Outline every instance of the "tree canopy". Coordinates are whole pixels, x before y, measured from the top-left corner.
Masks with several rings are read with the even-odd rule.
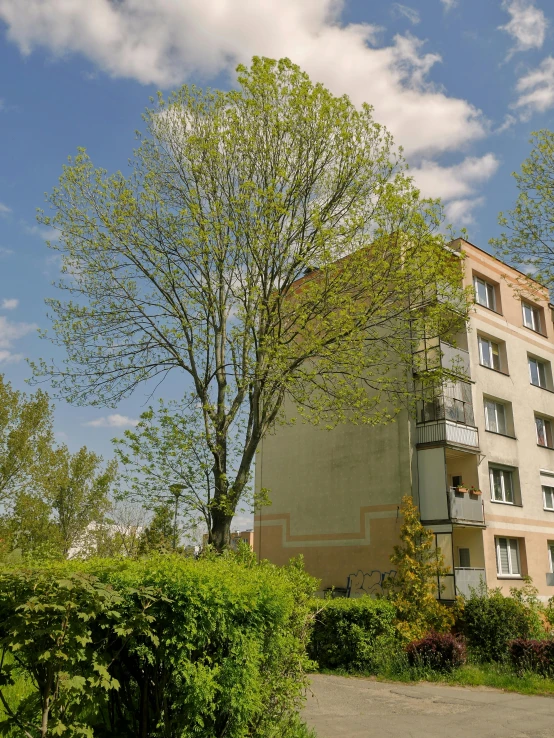
[[[519,193],[514,208],[506,213],[499,213],[499,225],[505,229],[499,238],[491,239],[500,256],[506,257],[523,272],[550,288],[554,288],[554,132],[547,130],[542,130],[531,134],[532,151],[521,167],[521,171],[513,173]],[[528,280],[522,280],[526,287],[530,286]]]
[[[57,240],[50,245],[62,253],[64,277],[58,286],[67,296],[48,300],[53,320],[53,340],[65,349],[67,360],[61,369],[43,363],[35,368],[37,376],[49,376],[60,394],[74,403],[115,404],[145,382],[153,389],[171,372],[180,372],[191,413],[198,413],[211,464],[213,486],[212,539],[219,549],[228,543],[232,516],[248,483],[256,450],[264,433],[282,418],[285,397],[291,398],[295,416],[330,426],[345,421],[375,423],[389,420],[409,401],[413,343],[423,335],[441,335],[453,321],[452,304],[462,297],[459,259],[445,248],[439,203],[421,199],[388,132],[374,120],[369,104],[357,109],[346,96],[336,97],[289,61],[254,58],[251,67],[238,67],[238,88],[223,92],[184,86],[165,99],[161,95],[144,116],[146,126],[128,176],[97,169],[83,149],[64,167],[59,186],[47,197],[52,212],[42,214],[40,221],[57,228]],[[240,438],[238,462],[230,474],[229,438]]]

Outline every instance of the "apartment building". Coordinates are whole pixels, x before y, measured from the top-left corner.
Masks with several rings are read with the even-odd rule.
[[[472,244],[458,239],[450,247],[464,252],[464,282],[474,290],[475,300],[468,327],[456,337],[455,346],[432,340],[414,355],[414,378],[437,360],[450,372],[449,379],[433,391],[422,390],[415,418],[404,412],[390,425],[371,427],[344,424],[330,431],[305,424],[279,427],[264,439],[256,465],[256,486],[270,489],[271,505],[255,515],[255,548],[260,556],[281,564],[302,553],[307,570],[322,581],[321,587],[343,589],[350,594],[379,592],[386,577],[395,576],[389,558],[400,528],[399,504],[403,495],[410,492],[418,503],[423,523],[433,531],[451,572],[441,583],[441,598],[448,600],[483,581],[506,592],[529,574],[544,600],[554,594],[554,314],[546,290],[539,285],[520,291],[521,274]]]

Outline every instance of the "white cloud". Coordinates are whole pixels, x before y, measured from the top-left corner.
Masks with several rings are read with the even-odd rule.
[[[538,67],[530,71],[519,79],[516,86],[519,96],[515,104],[515,108],[522,108],[526,109],[527,117],[532,111],[543,112],[554,106],[554,58],[550,56],[544,59]]]
[[[106,417],[101,417],[91,421],[84,423],[84,425],[94,427],[119,428],[127,426],[135,426],[139,423],[138,419],[134,419],[117,413],[109,415]]]
[[[424,160],[419,167],[410,170],[416,184],[424,197],[440,197],[446,201],[463,198],[473,194],[477,186],[485,182],[493,176],[497,170],[499,162],[494,154],[488,153],[481,157],[467,157],[461,163],[447,167],[443,167],[432,161]]]
[[[452,9],[457,6],[457,0],[440,0],[444,7],[445,11],[448,11]]]
[[[500,134],[511,128],[519,120],[515,116],[511,114],[507,114],[502,124],[498,128],[494,129],[493,133]]]
[[[408,6],[403,5],[399,3],[393,3],[392,7],[393,13],[397,16],[402,16],[406,18],[414,25],[418,24],[420,21],[420,16],[418,11]]]
[[[0,216],[4,216],[12,212],[11,208],[4,204],[0,202]]]
[[[340,23],[346,0],[191,0],[182,3],[165,0],[88,0],[85,13],[80,0],[26,0],[23,13],[20,0],[0,0],[0,17],[7,25],[9,38],[26,54],[42,45],[56,54],[81,53],[106,72],[114,76],[132,77],[140,82],[166,87],[178,84],[194,76],[214,77],[218,73],[232,71],[238,62],[248,62],[254,54],[276,57],[288,56],[337,94],[348,94],[356,104],[366,101],[374,105],[376,119],[387,126],[408,153],[429,153],[455,150],[487,133],[482,113],[465,100],[451,97],[429,83],[428,73],[440,59],[440,55],[423,52],[423,42],[409,35],[397,35],[389,46],[377,47],[378,28],[368,23]]]
[[[22,221],[23,228],[26,233],[37,236],[41,238],[46,241],[51,241],[55,239],[56,235],[56,231],[52,227],[46,226],[34,225],[30,226]]]
[[[505,31],[515,39],[515,46],[510,50],[510,55],[516,52],[529,50],[535,48],[541,48],[544,42],[548,22],[542,10],[536,7],[533,0],[503,0],[502,7],[512,17],[508,24],[498,27]]]
[[[445,208],[445,214],[446,222],[458,227],[471,225],[475,222],[473,213],[474,209],[483,205],[486,200],[482,197],[466,198],[450,201]]]
[[[14,253],[12,249],[11,249],[0,247],[0,258],[8,257]]]
[[[32,324],[21,322],[11,322],[4,316],[0,316],[0,362],[15,362],[23,358],[21,353],[13,353],[11,350],[14,342],[23,337],[37,328],[36,324]]]
[[[4,298],[1,303],[1,308],[7,310],[11,310],[16,309],[19,303],[19,300],[14,298],[10,299]]]

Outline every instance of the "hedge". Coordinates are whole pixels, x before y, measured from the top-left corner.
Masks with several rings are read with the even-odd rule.
[[[249,737],[298,736],[307,734],[296,719],[309,663],[305,650],[311,616],[309,603],[315,583],[297,564],[282,569],[269,564],[247,565],[226,556],[213,561],[194,561],[171,555],[142,560],[68,562],[35,568],[0,568],[0,690],[23,678],[31,693],[17,705],[12,705],[4,726],[13,725],[17,735],[41,736],[41,721],[48,721],[48,735],[135,738]]]
[[[426,636],[407,645],[406,650],[410,666],[422,667],[441,672],[448,672],[464,664],[466,660],[466,648],[464,642],[450,633],[443,633],[429,632]]]
[[[520,674],[526,671],[534,671],[546,677],[550,677],[554,676],[554,639],[544,640],[525,639],[515,639],[509,643],[509,654],[512,665],[516,671]]]
[[[317,602],[314,606],[316,613],[309,649],[309,653],[312,659],[317,662],[320,668],[353,671],[372,671],[383,650],[397,640],[397,630],[395,626],[396,612],[395,606],[385,599],[374,599],[368,596],[353,599],[343,598]]]

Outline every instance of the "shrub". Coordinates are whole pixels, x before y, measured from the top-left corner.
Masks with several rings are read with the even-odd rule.
[[[8,720],[21,734],[37,734],[47,704],[48,734],[94,735],[98,738],[142,736],[172,738],[225,736],[229,738],[283,736],[295,738],[306,734],[296,717],[309,663],[305,651],[311,617],[309,604],[315,582],[296,564],[283,568],[225,557],[196,561],[175,556],[159,556],[151,559],[66,562],[37,569],[0,569],[0,647],[7,658],[0,659],[0,685],[9,684],[22,677],[35,685],[34,690],[20,705],[14,705]],[[19,667],[14,670],[12,656],[17,653]]]
[[[519,675],[526,671],[534,671],[546,677],[550,676],[554,676],[554,640],[540,640],[519,638],[514,640],[509,643],[509,654],[512,665]]]
[[[501,661],[507,658],[509,642],[514,639],[532,637],[540,634],[537,630],[540,626],[536,613],[532,608],[528,607],[523,599],[504,596],[499,589],[491,590],[481,588],[465,601],[461,620],[458,626],[465,637],[469,649],[481,661]]]
[[[318,601],[313,605],[316,612],[309,649],[310,656],[318,663],[321,668],[342,669],[349,671],[372,671],[382,649],[394,643],[397,637],[395,624],[396,616],[396,609],[389,601],[365,596],[353,599],[341,598],[324,601]]]
[[[436,671],[447,672],[464,664],[466,660],[466,650],[464,642],[449,633],[441,634],[430,632],[423,638],[412,642],[407,645],[406,650],[410,666],[422,666]]]
[[[386,579],[385,586],[389,598],[396,608],[398,630],[406,641],[421,637],[430,629],[441,632],[449,632],[455,621],[451,610],[438,601],[436,595],[437,581],[449,572],[440,549],[435,546],[434,534],[421,524],[419,511],[411,496],[405,495],[400,510],[403,520],[400,532],[401,545],[395,545],[390,560],[396,570],[395,578]]]

